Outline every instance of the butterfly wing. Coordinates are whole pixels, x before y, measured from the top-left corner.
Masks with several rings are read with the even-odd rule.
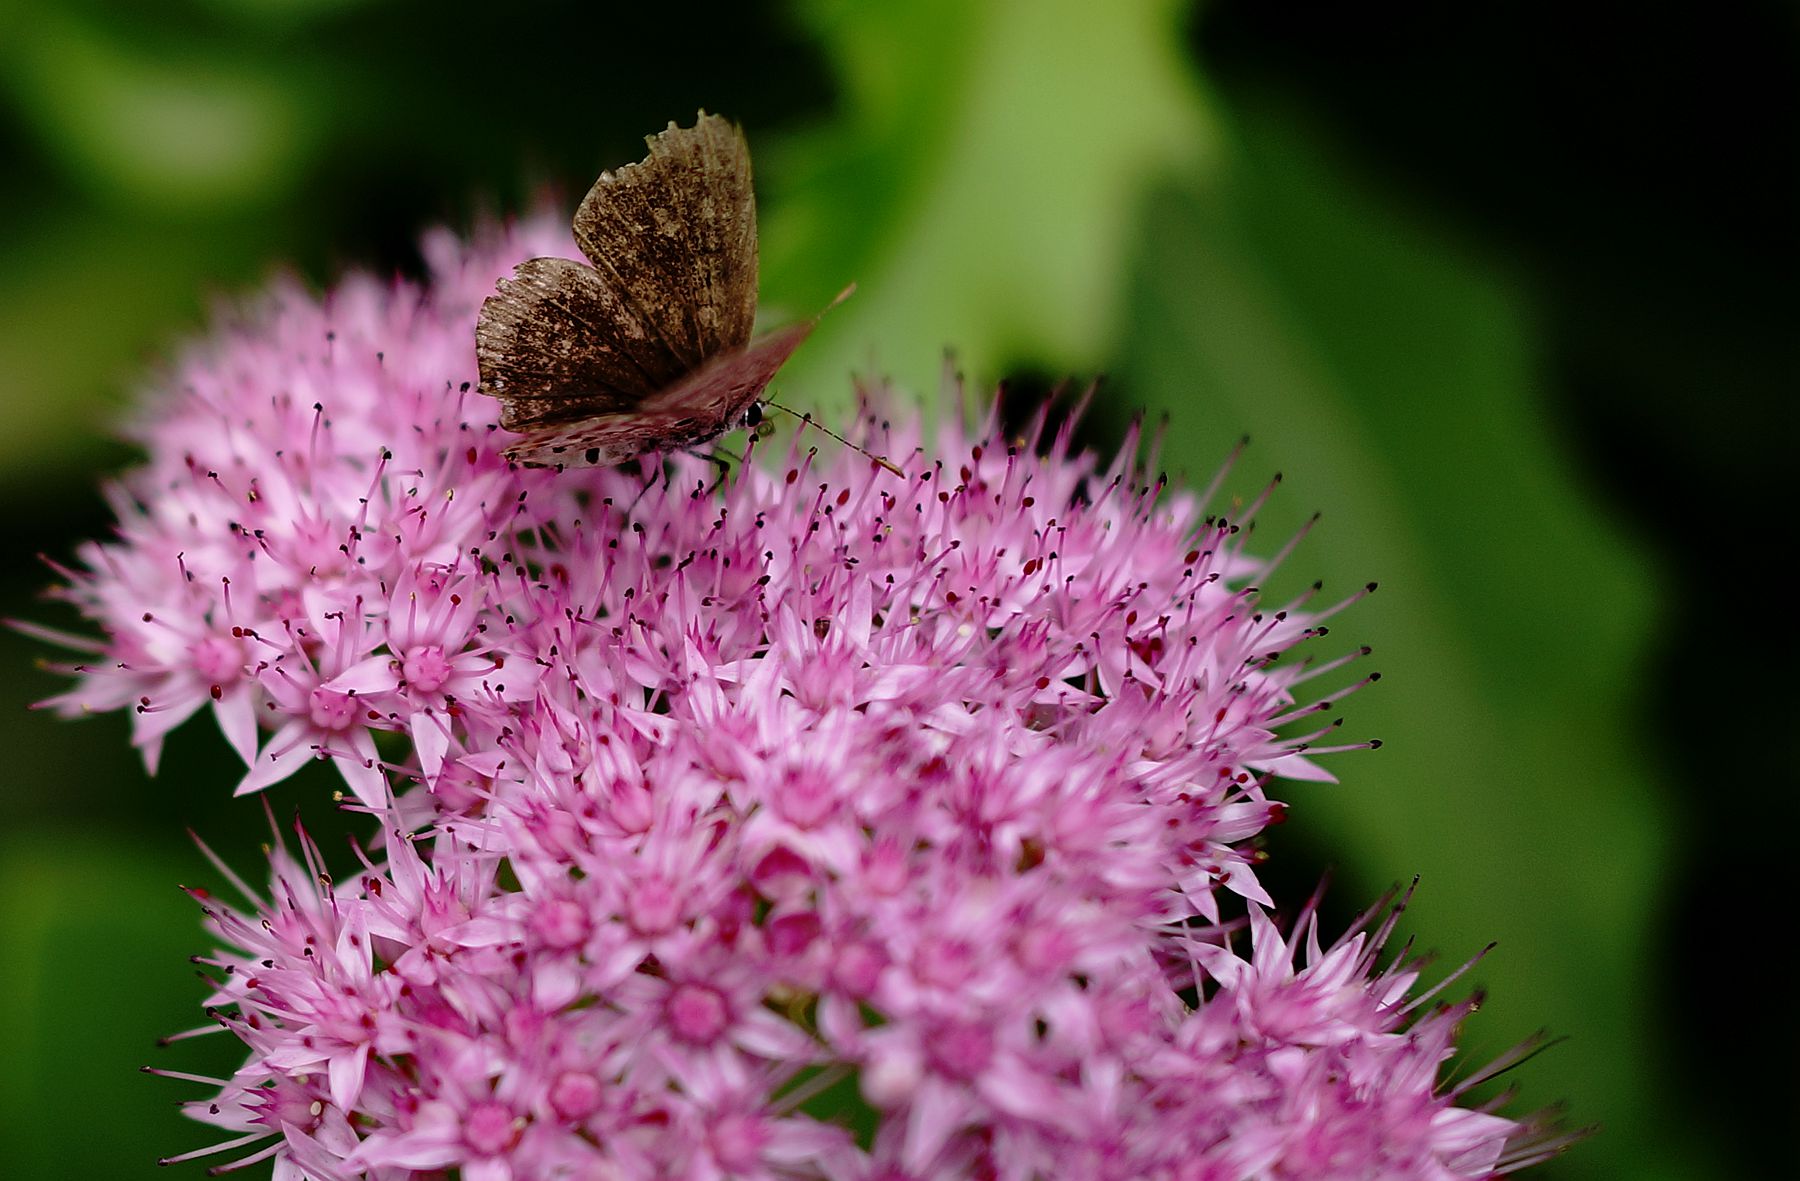
[[[649,451],[678,449],[702,443],[740,424],[751,406],[757,403],[778,369],[814,328],[816,320],[795,324],[757,339],[744,348],[719,355],[687,377],[628,412],[612,413],[529,432],[526,438],[506,449],[507,457],[530,466],[556,467],[617,464]]]
[[[687,368],[669,354],[623,302],[617,290],[592,268],[568,259],[536,258],[524,263],[484,301],[476,326],[476,340],[481,392],[502,400],[501,426],[520,432],[600,414],[626,411],[678,379]]]
[[[685,373],[724,351],[742,348],[750,342],[757,302],[757,226],[749,151],[742,132],[723,117],[702,113],[693,128],[671,127],[648,140],[650,151],[644,161],[602,174],[579,207],[572,225],[578,245],[649,335],[679,361]]]

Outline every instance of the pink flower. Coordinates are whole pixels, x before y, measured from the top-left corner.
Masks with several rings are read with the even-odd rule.
[[[474,309],[511,262],[571,246],[538,224],[463,246],[435,237],[426,287],[351,280],[321,303],[286,285],[184,363],[139,430],[150,460],[122,484],[120,539],[88,548],[67,592],[108,637],[61,708],[141,708],[143,747],[208,702],[251,767],[239,792],[272,787],[308,757],[329,758],[383,829],[360,870],[332,886],[310,844],[273,853],[273,889],[237,908],[206,902],[223,951],[210,1012],[248,1047],[246,1066],[195,1113],[236,1133],[284,1177],[399,1179],[453,1169],[476,1181],[549,1178],[1485,1177],[1534,1152],[1527,1124],[1459,1107],[1438,1081],[1462,1007],[1414,1015],[1411,968],[1375,964],[1384,929],[1319,950],[1310,916],[1285,940],[1268,916],[1252,841],[1282,814],[1275,778],[1327,778],[1308,683],[1343,664],[1296,659],[1334,608],[1261,604],[1253,587],[1272,567],[1198,497],[1136,478],[1133,442],[1104,468],[1041,417],[1020,435],[868,411],[857,427],[906,474],[802,434],[777,462],[748,462],[721,484],[697,458],[558,474],[508,467],[490,401],[470,395]],[[1229,932],[1248,921],[1250,959]]]

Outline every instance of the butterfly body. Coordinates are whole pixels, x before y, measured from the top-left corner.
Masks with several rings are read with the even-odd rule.
[[[811,320],[752,339],[757,290],[756,217],[748,148],[740,131],[723,118],[702,114],[694,128],[671,128],[652,138],[646,159],[600,176],[574,216],[575,242],[592,265],[568,259],[536,257],[520,265],[483,304],[475,331],[482,392],[502,401],[501,427],[523,436],[507,448],[507,457],[534,467],[615,464],[647,452],[696,446],[744,423],[776,372],[814,327]]]

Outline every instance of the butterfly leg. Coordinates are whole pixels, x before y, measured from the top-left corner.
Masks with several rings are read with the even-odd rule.
[[[712,483],[696,491],[699,497],[710,497],[731,473],[734,464],[741,466],[744,462],[743,458],[717,446],[707,450],[689,447],[684,449],[689,454],[713,464],[719,469],[717,477]]]
[[[624,518],[629,519],[636,506],[659,480],[667,481],[668,477],[665,464],[657,463],[650,467],[645,482],[624,510]]]

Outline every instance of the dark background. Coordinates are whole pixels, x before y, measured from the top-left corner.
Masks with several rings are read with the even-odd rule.
[[[981,386],[1008,375],[1027,392],[1107,373],[1088,433],[1103,446],[1137,409],[1170,416],[1164,463],[1198,483],[1241,433],[1255,436],[1240,484],[1288,475],[1265,523],[1275,538],[1321,507],[1326,520],[1288,565],[1296,586],[1322,575],[1340,594],[1376,577],[1383,591],[1332,625],[1348,641],[1374,644],[1385,681],[1346,709],[1385,749],[1336,760],[1339,787],[1294,787],[1269,874],[1278,899],[1296,905],[1329,865],[1338,922],[1391,882],[1424,875],[1406,930],[1452,965],[1499,938],[1474,975],[1490,995],[1465,1044],[1491,1055],[1541,1025],[1569,1040],[1517,1072],[1527,1106],[1565,1098],[1573,1122],[1604,1127],[1541,1177],[1754,1176],[1788,1153],[1794,1023],[1776,967],[1796,812],[1781,734],[1793,703],[1777,555],[1791,551],[1797,36],[1790,5],[1517,4],[1478,12],[1425,4],[1173,3],[712,3],[617,12],[564,3],[9,0],[0,66],[0,381],[5,615],[72,627],[41,563],[110,528],[99,482],[131,458],[107,433],[156,364],[205,325],[209,307],[287,265],[321,288],[347,267],[413,271],[418,230],[575,198],[600,168],[638,157],[642,135],[705,105],[743,123],[757,154],[766,305],[808,309],[854,278],[861,289],[784,379],[798,400],[845,405],[848,369],[884,372],[929,399],[946,345]],[[174,883],[210,879],[186,827],[250,872],[267,823],[256,805],[226,798],[236,770],[209,722],[178,731],[154,780],[140,770],[122,716],[66,724],[25,707],[57,690],[41,642],[0,634],[0,787],[10,820],[0,834],[0,1160],[22,1177],[146,1176],[154,1157],[206,1142],[173,1108],[188,1089],[131,1073],[144,1062],[221,1072],[235,1057],[222,1042],[156,1050],[156,1036],[198,1023],[197,917]],[[283,784],[272,806],[328,828],[328,772]]]

